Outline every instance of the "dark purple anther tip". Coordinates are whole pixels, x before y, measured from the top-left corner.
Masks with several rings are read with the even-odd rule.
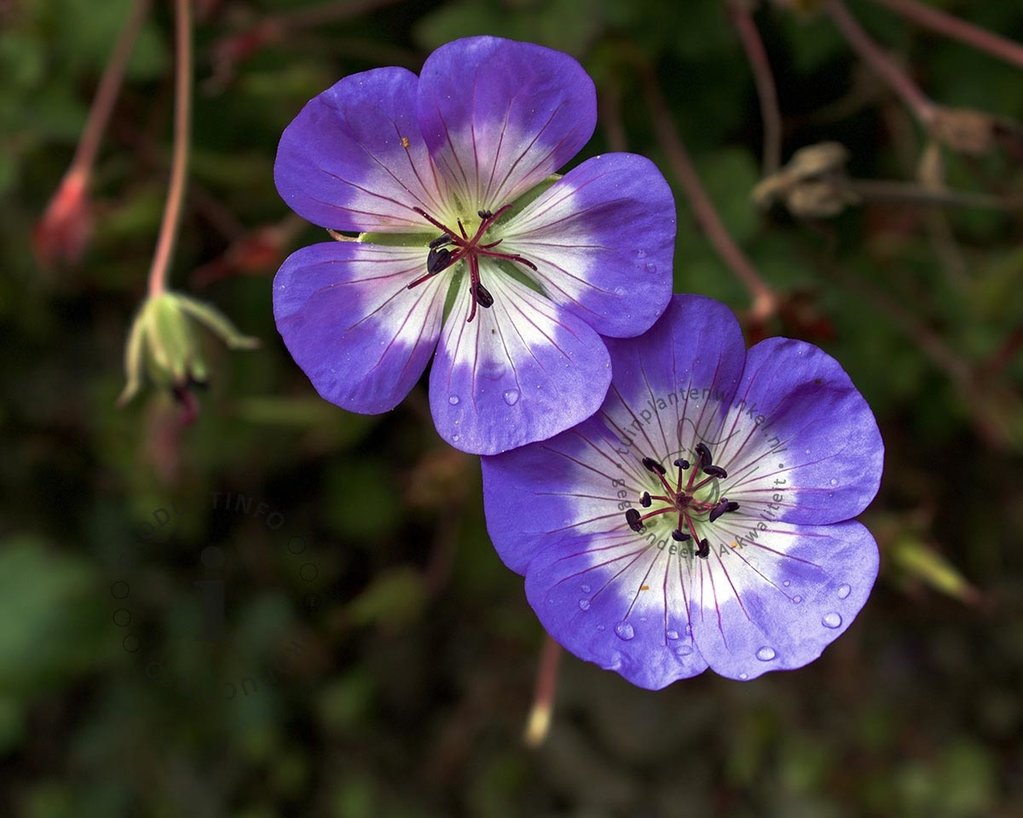
[[[428,246],[432,249],[437,248],[449,243],[453,240],[450,235],[445,233],[430,242]]]
[[[703,470],[706,471],[707,467],[712,464],[712,457],[708,447],[703,443],[701,442],[696,445],[695,450],[700,459],[700,465]]]
[[[494,302],[493,296],[489,292],[482,283],[477,283],[475,293],[476,299],[480,306],[484,308],[490,308]]]
[[[710,548],[709,545],[709,541],[706,539],[702,539],[699,543],[696,553],[698,557],[706,559],[709,555]]]
[[[625,516],[627,522],[630,528],[637,533],[643,531],[644,527],[640,519],[640,512],[632,507],[626,511]]]
[[[432,248],[429,252],[427,262],[427,271],[431,274],[437,274],[446,268],[450,262],[451,252],[445,248]]]
[[[684,471],[690,468],[691,463],[690,465],[689,461],[682,458],[680,458],[673,461],[674,465],[680,469]]]
[[[690,535],[681,531],[679,528],[671,532],[671,538],[677,542],[685,542],[691,539]]]
[[[665,475],[666,471],[657,461],[649,457],[644,457],[641,462],[646,469],[652,472],[661,475]]]
[[[710,465],[703,466],[703,472],[709,476],[722,479],[727,478],[728,475],[726,470],[720,466]]]
[[[652,503],[652,500],[649,492],[644,492],[640,499],[640,504],[644,507],[650,507]]]

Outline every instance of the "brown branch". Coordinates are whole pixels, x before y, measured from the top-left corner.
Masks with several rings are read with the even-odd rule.
[[[1023,68],[1023,48],[1020,44],[962,20],[938,9],[920,3],[915,0],[872,0],[878,4],[884,6],[916,24],[968,45],[1011,64],[1019,68]]]
[[[701,182],[686,148],[678,133],[652,67],[641,58],[636,57],[647,102],[654,125],[655,132],[672,170],[692,207],[695,218],[715,250],[747,290],[752,298],[751,319],[762,324],[774,315],[778,305],[776,295],[762,280],[757,270],[729,233]]]
[[[750,8],[745,0],[729,0],[727,7],[730,19],[738,34],[752,72],[758,96],[764,134],[762,165],[762,175],[766,177],[774,173],[780,167],[782,126],[775,83],[769,60]]]
[[[934,125],[939,107],[923,93],[900,67],[893,58],[872,39],[849,12],[841,0],[824,0],[824,8],[836,26],[855,51],[880,75],[928,130]]]

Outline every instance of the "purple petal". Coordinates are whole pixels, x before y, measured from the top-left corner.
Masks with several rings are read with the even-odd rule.
[[[364,413],[386,412],[400,402],[420,377],[435,348],[440,329],[446,285],[441,275],[410,291],[406,285],[425,270],[426,248],[393,247],[351,242],[334,242],[305,247],[287,258],[274,280],[274,311],[278,328],[289,350],[322,397],[348,410]]]
[[[856,521],[824,526],[802,526],[776,522],[754,529],[755,537],[749,542],[749,532],[728,515],[731,527],[717,523],[714,532],[720,536],[712,544],[709,558],[683,557],[683,585],[687,587],[696,647],[714,671],[729,678],[750,679],[770,670],[798,668],[816,659],[827,645],[843,633],[864,605],[878,571],[878,550],[872,535]],[[733,547],[725,541],[730,536],[732,545],[745,536],[743,547]]]
[[[532,558],[551,543],[563,538],[606,532],[610,527],[623,528],[624,510],[639,496],[643,482],[633,458],[624,459],[618,449],[627,452],[599,418],[594,417],[552,439],[482,459],[483,489],[488,532],[501,559],[514,571],[524,575]]]
[[[831,357],[810,343],[773,337],[758,344],[749,351],[743,380],[723,429],[729,441],[715,453],[715,460],[728,470],[730,480],[722,482],[722,492],[749,511],[755,510],[794,523],[823,524],[846,520],[862,512],[876,494],[881,476],[884,448],[873,413],[840,365]]]
[[[676,228],[675,204],[669,187],[655,165],[645,158],[622,152],[591,158],[559,180],[498,231],[504,237],[501,251],[520,254],[539,267],[531,277],[538,281],[552,300],[569,308],[604,336],[635,337],[650,327],[663,312],[671,296],[673,252]]]
[[[553,540],[529,565],[526,580],[526,596],[546,629],[561,644],[578,657],[616,671],[635,685],[657,690],[678,679],[697,675],[707,667],[707,660],[696,650],[690,628],[688,592],[681,570],[682,562],[673,543],[659,548],[628,529],[624,524],[604,534]]]
[[[430,377],[430,401],[435,424],[441,436],[457,449],[478,454],[495,454],[538,440],[544,440],[584,420],[598,409],[610,382],[610,362],[602,339],[585,323],[502,272],[494,271],[485,261],[481,265],[481,279],[495,301],[489,309],[479,308],[473,321],[468,323],[469,307],[468,286],[458,285],[454,306],[445,322],[442,339]]]
[[[612,360],[613,382],[601,415],[637,461],[646,456],[671,459],[687,455],[697,439],[716,440],[725,408],[730,402],[740,379],[745,359],[745,348],[740,328],[732,312],[719,302],[699,296],[675,295],[663,315],[647,333],[635,339],[606,339]]]
[[[348,76],[310,101],[285,130],[280,141],[275,166],[275,180],[281,196],[294,211],[315,224],[339,230],[428,232],[432,230],[411,208],[417,206],[434,213],[445,212],[442,203],[446,197],[421,134],[416,116],[417,77],[406,69],[390,67]]]
[[[491,37],[475,37],[454,41],[434,51],[423,65],[419,87],[418,112],[422,133],[443,176],[469,207],[495,210],[513,200],[567,162],[589,139],[596,125],[596,97],[593,82],[574,58],[563,53],[531,44]]]

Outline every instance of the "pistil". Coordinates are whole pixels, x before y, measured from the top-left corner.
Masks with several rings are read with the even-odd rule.
[[[471,322],[476,317],[477,307],[490,308],[494,302],[493,297],[480,280],[479,257],[482,256],[519,263],[535,271],[537,265],[516,254],[499,252],[494,249],[500,244],[501,239],[488,243],[483,243],[483,238],[487,231],[511,206],[506,204],[495,212],[480,209],[477,214],[481,221],[471,239],[460,219],[456,220],[457,231],[448,227],[419,207],[412,209],[443,233],[430,242],[427,260],[427,273],[406,285],[411,289],[429,280],[439,273],[464,259],[469,268],[471,309],[467,322]]]

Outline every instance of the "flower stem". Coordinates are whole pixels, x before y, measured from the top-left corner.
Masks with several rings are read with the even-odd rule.
[[[149,274],[148,289],[151,298],[164,292],[169,265],[180,223],[185,188],[190,140],[192,61],[191,0],[175,0],[176,18],[175,32],[176,48],[174,141],[170,182],[156,249]]]
[[[961,42],[1018,67],[1023,69],[1023,46],[1013,41],[962,20],[938,9],[912,0],[872,0],[877,4],[885,7],[920,26],[937,32],[949,38]]]
[[[654,124],[655,132],[670,165],[684,191],[699,225],[716,251],[748,291],[752,299],[751,317],[758,325],[771,318],[777,310],[777,296],[761,278],[757,270],[729,233],[701,182],[686,148],[672,121],[671,115],[652,68],[646,61],[639,61],[647,103]]]
[[[523,739],[528,747],[535,748],[541,746],[548,735],[552,716],[562,649],[550,636],[545,634],[545,640],[542,648],[533,702]]]
[[[779,169],[781,158],[781,140],[782,128],[775,82],[765,47],[760,36],[749,5],[745,0],[728,0],[727,11],[739,37],[752,71],[758,96],[764,132],[762,175],[767,177]]]
[[[109,61],[104,69],[68,174],[87,177],[98,153],[99,147],[120,91],[129,59],[142,26],[150,9],[150,0],[136,0],[118,37]]]
[[[929,130],[934,123],[938,112],[938,106],[921,91],[890,55],[885,52],[866,32],[849,12],[841,0],[825,0],[824,8],[840,32],[853,48],[887,83],[891,88],[903,101],[922,125]]]

